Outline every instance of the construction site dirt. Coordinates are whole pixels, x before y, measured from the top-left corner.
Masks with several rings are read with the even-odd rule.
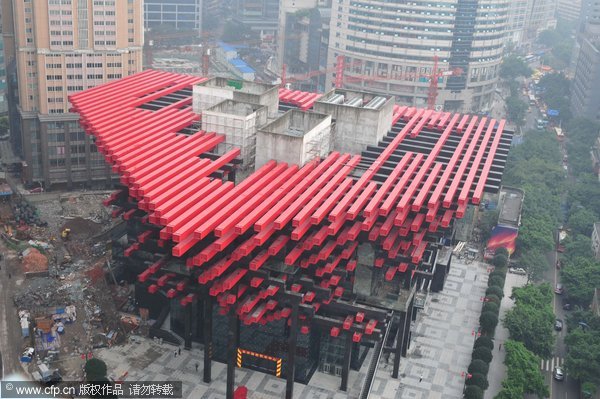
[[[5,373],[24,372],[35,376],[42,364],[52,371],[58,371],[64,380],[77,380],[83,377],[83,365],[96,349],[124,341],[126,336],[118,309],[130,302],[130,287],[107,282],[106,264],[110,256],[110,247],[101,235],[115,224],[101,202],[109,195],[102,192],[14,197],[8,201],[0,202],[0,287],[3,303],[0,307],[0,326],[5,332],[0,335],[0,348]],[[47,269],[31,267],[31,261],[47,264]]]

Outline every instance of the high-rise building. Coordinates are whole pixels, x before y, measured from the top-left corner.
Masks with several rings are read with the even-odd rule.
[[[459,0],[455,2],[434,3],[428,0],[414,0],[410,2],[395,3],[371,0],[338,0],[333,4],[329,44],[327,86],[331,86],[336,79],[333,71],[339,55],[345,56],[344,87],[382,92],[394,95],[398,102],[418,106],[426,106],[429,90],[429,78],[434,67],[434,59],[437,55],[439,70],[455,71],[456,76],[438,77],[439,94],[435,103],[437,108],[465,111],[484,111],[489,109],[496,84],[502,55],[508,12],[508,0]]]
[[[4,42],[2,37],[0,34],[0,116],[5,116],[8,112],[8,104],[6,100],[6,90],[7,86],[6,77],[6,69],[4,59]],[[2,26],[0,20],[0,32],[2,32]],[[0,7],[0,16],[2,11]]]
[[[279,0],[234,0],[233,7],[235,13],[233,17],[235,21],[258,33],[261,38],[270,37],[275,37],[278,28],[279,6]]]
[[[194,30],[201,31],[203,4],[203,0],[144,0],[144,24],[145,28],[157,27],[162,25],[181,30]]]
[[[508,5],[508,23],[506,31],[506,42],[518,47],[523,43],[525,26],[527,11],[527,1],[517,0],[509,0]]]
[[[542,30],[555,28],[557,23],[556,16],[558,12],[557,5],[557,0],[508,0],[508,24],[506,30],[506,42],[516,47],[527,47],[531,46]],[[568,7],[575,7],[579,0],[568,1],[564,0],[558,0],[559,2],[569,3]]]
[[[527,6],[523,40],[527,43],[534,42],[540,32],[544,30],[555,28],[557,22],[555,16],[557,3],[555,2],[558,0],[527,0]]]
[[[574,115],[580,116],[593,120],[600,120],[600,92],[596,89],[600,83],[600,3],[594,0],[585,0],[582,2],[579,34],[577,40],[577,55],[575,71],[571,89],[571,109]]]
[[[85,135],[79,124],[79,115],[71,112],[67,96],[83,90],[139,72],[142,66],[143,22],[142,0],[55,0],[43,1],[21,0],[17,1],[3,0],[3,20],[6,60],[8,67],[8,81],[17,87],[9,87],[10,98],[16,107],[16,120],[10,124],[18,127],[20,141],[15,147],[24,160],[23,178],[25,182],[45,184],[46,188],[59,184],[69,187],[79,183],[90,184],[95,181],[108,181],[111,172],[104,164],[104,160],[91,139]]]
[[[557,18],[567,21],[576,21],[579,19],[581,11],[581,0],[558,0],[557,3],[556,14]]]
[[[308,79],[301,84],[302,89],[324,91],[325,75],[315,73],[326,68],[332,0],[282,0],[280,4],[277,38],[277,52],[278,70],[282,71],[282,64],[286,64],[286,74],[307,74]]]

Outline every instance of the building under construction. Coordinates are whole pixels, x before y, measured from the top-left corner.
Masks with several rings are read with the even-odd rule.
[[[336,92],[323,95],[278,89],[278,103],[273,101],[272,88],[239,81],[220,81],[156,71],[147,71],[71,96],[70,100],[87,133],[94,136],[98,149],[121,177],[121,185],[105,204],[114,206],[113,215],[128,220],[127,244],[113,253],[123,261],[122,278],[137,281],[136,300],[155,322],[153,332],[158,335],[161,326],[182,336],[187,348],[195,341],[204,344],[204,381],[210,381],[212,360],[228,363],[227,396],[233,398],[235,367],[246,367],[286,378],[286,398],[292,398],[293,381],[308,382],[316,369],[341,376],[341,390],[347,390],[349,370],[370,362],[362,394],[366,396],[380,355],[388,353],[394,362],[392,376],[397,379],[401,358],[410,346],[410,332],[423,292],[442,290],[451,264],[454,219],[463,217],[470,204],[478,205],[486,192],[498,192],[512,136],[501,120],[394,105],[387,100],[345,93],[342,100]],[[329,122],[334,130],[349,128],[347,107],[382,110],[374,127],[362,126],[361,118],[356,119],[355,137],[370,137],[358,155],[335,151],[335,140],[327,141],[333,151],[318,154],[301,164],[284,163],[281,159],[257,162],[256,170],[240,180],[240,148],[225,145],[227,136],[201,131],[199,103],[213,114],[233,109],[246,120],[264,106],[270,119],[259,129],[311,152],[309,143],[295,139]],[[235,107],[231,101],[253,102],[254,107]],[[283,125],[273,125],[285,110]],[[256,161],[260,160],[262,148],[256,144]],[[292,126],[299,119],[304,125]]]

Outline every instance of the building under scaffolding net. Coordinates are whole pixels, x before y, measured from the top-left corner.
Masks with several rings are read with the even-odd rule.
[[[120,278],[137,282],[136,300],[155,322],[149,334],[175,340],[181,335],[187,348],[195,341],[204,343],[204,381],[210,381],[212,360],[227,362],[227,397],[233,398],[235,367],[251,368],[286,379],[286,398],[292,398],[293,381],[308,382],[316,369],[340,376],[340,389],[347,390],[349,370],[370,362],[361,397],[367,397],[377,364],[383,353],[393,359],[392,376],[397,379],[401,360],[410,344],[411,325],[422,302],[422,292],[442,290],[451,264],[454,219],[463,217],[469,203],[478,204],[485,192],[498,192],[512,136],[501,120],[398,106],[388,107],[393,117],[388,133],[357,155],[332,152],[299,165],[269,160],[237,185],[233,183],[239,164],[240,149],[217,150],[224,136],[193,130],[201,116],[192,110],[192,91],[196,95],[196,85],[213,97],[218,90],[236,101],[236,89],[254,95],[252,87],[157,71],[147,71],[70,97],[75,112],[80,113],[83,126],[121,178],[121,185],[105,203],[114,207],[113,214],[128,221],[127,244],[113,251],[121,261]],[[279,88],[279,108],[310,110],[320,96]],[[218,103],[216,96],[207,107]]]

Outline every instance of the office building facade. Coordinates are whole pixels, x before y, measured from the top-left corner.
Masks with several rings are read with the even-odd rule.
[[[180,30],[194,30],[201,31],[203,4],[203,0],[144,0],[144,24],[145,28],[151,28],[163,25]]]
[[[247,28],[258,33],[262,40],[267,37],[274,38],[277,32],[278,24],[280,0],[233,0],[234,13],[233,17],[234,21],[243,25]]]
[[[306,0],[302,1],[290,0],[282,0],[280,6],[277,39],[277,52],[278,70],[281,71],[284,64],[286,65],[286,73],[290,75],[306,75],[304,79],[296,84],[300,88],[313,91],[324,91],[325,75],[318,72],[326,69],[332,0]]]
[[[561,19],[567,21],[575,21],[579,20],[580,15],[581,11],[581,0],[558,0],[557,3],[556,13],[557,19]]]
[[[113,0],[51,0],[47,2],[19,1],[4,0],[3,7],[5,50],[7,62],[11,67],[8,72],[10,81],[14,81],[12,99],[17,108],[19,141],[15,147],[23,158],[23,181],[29,184],[43,184],[47,189],[57,185],[71,186],[99,181],[108,182],[110,171],[105,165],[92,140],[85,135],[79,124],[79,115],[70,111],[68,95],[139,72],[142,65],[143,27],[142,0],[117,1]]]
[[[508,0],[460,0],[456,2],[441,3],[419,0],[401,4],[370,0],[337,0],[333,6],[329,44],[327,86],[334,85],[338,55],[344,56],[344,87],[382,92],[393,95],[399,103],[424,107],[427,103],[430,77],[434,67],[434,57],[438,57],[438,70],[455,71],[456,76],[438,77],[439,93],[435,102],[436,108],[467,112],[476,112],[489,110],[496,85],[503,52],[504,37],[507,24]]]

